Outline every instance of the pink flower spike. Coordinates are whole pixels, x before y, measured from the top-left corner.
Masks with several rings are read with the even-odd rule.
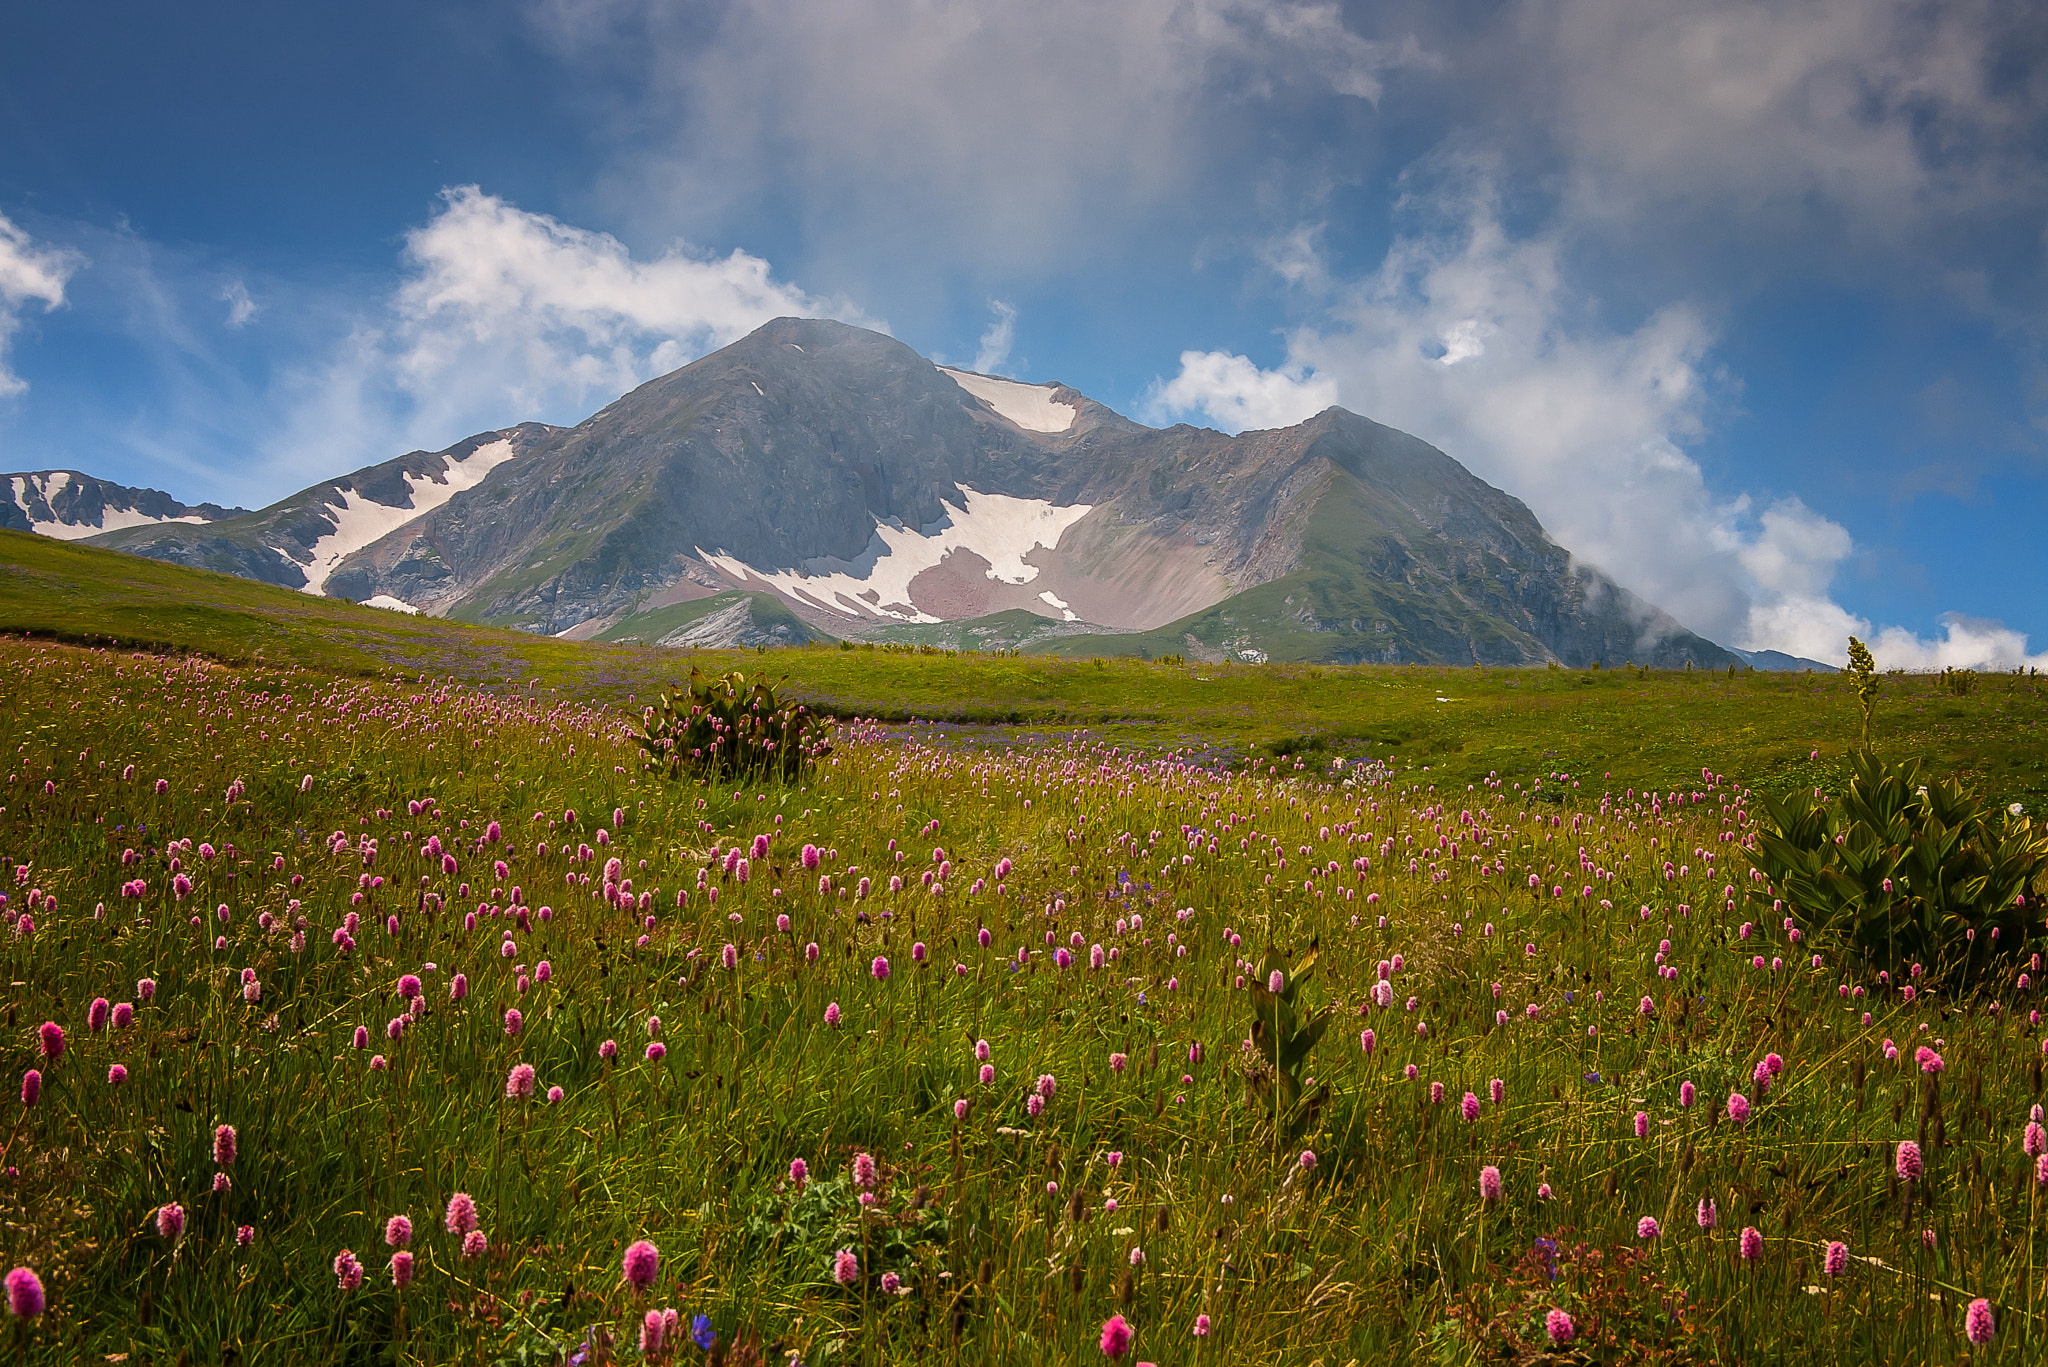
[[[46,1301],[44,1289],[37,1274],[28,1267],[17,1267],[6,1274],[5,1283],[9,1312],[16,1319],[25,1320],[37,1317],[44,1313]]]
[[[1979,1298],[1971,1301],[1965,1314],[1965,1334],[1970,1343],[1977,1346],[1989,1345],[1995,1334],[1995,1319],[1987,1299]]]
[[[1128,1352],[1134,1339],[1134,1331],[1121,1314],[1116,1314],[1103,1324],[1099,1341],[1099,1347],[1105,1356],[1112,1359],[1120,1358]]]
[[[474,1199],[466,1193],[458,1191],[451,1196],[447,1205],[444,1218],[444,1228],[451,1234],[466,1235],[476,1231],[478,1227],[478,1215]]]
[[[651,1288],[658,1276],[660,1257],[657,1247],[650,1241],[641,1238],[630,1245],[625,1253],[622,1264],[625,1280],[638,1292],[644,1293]]]

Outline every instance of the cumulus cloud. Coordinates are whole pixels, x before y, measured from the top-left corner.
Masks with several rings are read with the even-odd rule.
[[[735,340],[779,315],[822,316],[883,328],[843,298],[821,298],[777,277],[767,260],[742,250],[711,254],[679,242],[657,255],[636,255],[616,237],[527,211],[474,185],[446,189],[433,216],[406,235],[394,283],[380,296],[319,320],[325,336],[297,338],[304,359],[274,372],[265,393],[246,402],[251,430],[236,443],[256,453],[255,468],[241,472],[239,498],[258,501],[412,449],[438,449],[474,433],[530,420],[572,425],[628,390]]]
[[[1334,378],[1310,371],[1306,365],[1292,361],[1274,370],[1264,370],[1244,356],[1219,351],[1207,352],[1189,350],[1180,354],[1181,371],[1171,380],[1153,387],[1144,408],[1152,421],[1170,421],[1177,415],[1201,415],[1217,426],[1230,432],[1283,427],[1302,421],[1339,401],[1339,386]]]
[[[1726,641],[1742,634],[1750,598],[1735,507],[1719,505],[1681,444],[1699,433],[1711,378],[1704,363],[1712,335],[1699,317],[1684,307],[1661,308],[1623,331],[1604,326],[1565,279],[1563,241],[1555,231],[1517,237],[1504,226],[1490,166],[1469,160],[1449,167],[1436,186],[1416,189],[1409,199],[1410,230],[1397,238],[1374,274],[1340,287],[1327,301],[1324,321],[1289,334],[1285,363],[1270,371],[1226,353],[1188,353],[1177,375],[1154,391],[1158,412],[1203,412],[1223,426],[1285,424],[1335,402],[1428,439],[1489,481],[1523,498],[1558,540],[1697,630]]]
[[[73,274],[86,263],[77,253],[39,243],[5,216],[0,214],[0,398],[21,394],[29,387],[7,364],[8,353],[25,306],[40,302],[45,312],[63,305],[66,285]]]
[[[407,276],[396,294],[388,350],[396,382],[444,431],[495,413],[491,426],[538,414],[573,416],[736,339],[778,316],[834,316],[865,323],[864,315],[844,300],[820,299],[774,277],[768,261],[740,250],[712,256],[679,244],[653,260],[637,260],[617,238],[526,211],[471,185],[444,190],[440,212],[406,237]]]
[[[993,375],[1007,363],[1013,344],[1017,310],[1005,301],[990,300],[990,309],[994,316],[990,325],[980,338],[977,353],[971,369],[977,372]]]
[[[1334,402],[1421,436],[1527,503],[1559,543],[1710,638],[1747,649],[1771,649],[1841,664],[1851,633],[1866,638],[1886,668],[2006,667],[2031,661],[2024,636],[1998,624],[1951,616],[1931,642],[1899,627],[1878,628],[1834,601],[1831,583],[1855,548],[1848,529],[1790,496],[1758,506],[1749,494],[1717,494],[1685,447],[1701,435],[1720,383],[1711,355],[1715,335],[1695,312],[1677,305],[1656,309],[1630,326],[1607,326],[1568,274],[1566,231],[1555,226],[1519,236],[1504,225],[1489,164],[1468,159],[1408,199],[1410,230],[1397,237],[1375,273],[1331,291],[1321,321],[1289,334],[1284,362],[1270,370],[1229,351],[1184,351],[1178,374],[1151,389],[1148,417],[1199,415],[1228,430],[1293,424]]]
[[[1888,670],[1936,671],[1946,668],[1971,669],[2048,669],[2048,653],[2029,653],[2027,637],[1999,622],[1968,617],[1959,613],[1942,617],[1942,634],[1931,641],[1900,627],[1885,627],[1867,642],[1879,667]]]

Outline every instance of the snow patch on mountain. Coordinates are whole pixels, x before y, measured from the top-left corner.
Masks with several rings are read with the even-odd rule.
[[[1072,427],[1077,411],[1072,405],[1056,402],[1052,396],[1057,386],[1031,385],[937,366],[940,371],[1000,415],[1024,430],[1045,433],[1064,432]]]
[[[10,480],[13,501],[28,520],[31,532],[56,539],[73,540],[127,528],[173,522],[199,524],[208,520],[198,514],[170,517],[155,516],[132,508],[101,507],[98,524],[66,521],[60,516],[38,516],[38,508],[54,514],[55,501],[72,483],[72,475],[67,470],[14,476]]]
[[[321,596],[327,579],[344,558],[447,503],[456,494],[479,485],[492,470],[514,458],[516,452],[509,438],[478,446],[465,458],[445,460],[441,478],[408,475],[403,478],[410,495],[410,506],[390,506],[345,489],[323,504],[334,522],[334,531],[318,539],[310,549],[310,561],[303,566],[307,581],[302,591]]]
[[[1078,615],[1071,609],[1071,605],[1066,601],[1059,598],[1051,591],[1042,591],[1038,596],[1040,600],[1063,613],[1064,620],[1071,621],[1079,620]]]
[[[1038,578],[1039,568],[1024,559],[1038,549],[1056,549],[1065,531],[1092,511],[1093,505],[1077,504],[1059,508],[1047,501],[981,492],[962,485],[960,505],[942,499],[945,520],[928,533],[877,520],[874,537],[858,561],[818,559],[794,569],[760,570],[726,554],[697,551],[700,558],[744,586],[759,582],[785,595],[849,617],[930,624],[943,620],[916,608],[911,597],[911,581],[955,552],[967,552],[988,562],[987,579],[1019,586]]]

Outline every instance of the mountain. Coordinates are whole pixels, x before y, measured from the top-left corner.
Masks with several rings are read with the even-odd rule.
[[[1795,672],[1809,670],[1820,673],[1839,673],[1838,667],[1826,663],[1773,650],[1751,651],[1736,649],[1730,651],[1752,668],[1760,671],[1783,672]]]
[[[1526,507],[1420,440],[1335,407],[1295,427],[1230,435],[1189,426],[1148,429],[1063,385],[1025,383],[937,366],[894,339],[833,321],[777,319],[720,351],[640,387],[572,429],[526,424],[363,471],[228,523],[113,532],[102,543],[363,601],[564,635],[709,643],[722,632],[951,641],[1066,651],[1180,653],[1205,658],[1510,664],[1615,662],[1720,667],[1737,661],[1554,544]]]
[[[292,588],[410,610],[409,603],[368,592],[350,593],[354,580],[333,581],[334,571],[348,556],[411,524],[456,496],[481,484],[490,473],[563,429],[531,423],[474,436],[442,452],[414,452],[309,488],[264,509],[206,522],[202,527],[159,523],[103,533],[93,543],[173,563],[214,570]]]
[[[244,511],[211,504],[187,505],[158,490],[119,485],[66,469],[0,474],[0,527],[32,532],[61,539],[80,539],[116,530],[169,523],[202,524],[239,515]]]

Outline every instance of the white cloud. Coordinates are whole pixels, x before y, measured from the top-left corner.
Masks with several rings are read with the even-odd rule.
[[[7,355],[24,306],[40,302],[46,312],[64,304],[66,282],[86,262],[75,252],[36,243],[28,233],[0,214],[0,397],[19,395],[29,386],[7,366]]]
[[[1228,430],[1291,424],[1334,402],[1430,440],[1486,480],[1523,499],[1559,542],[1712,640],[1842,663],[1849,634],[1865,637],[1886,668],[2005,667],[2031,661],[2024,636],[1997,624],[1950,616],[1933,642],[1898,627],[1875,628],[1831,598],[1834,574],[1854,549],[1848,530],[1791,496],[1756,510],[1749,495],[1717,496],[1684,446],[1702,433],[1714,379],[1711,330],[1688,308],[1667,305],[1628,327],[1610,328],[1566,277],[1563,229],[1516,236],[1501,221],[1487,164],[1458,163],[1441,187],[1412,195],[1406,206],[1420,226],[1396,239],[1375,274],[1330,293],[1323,323],[1290,334],[1284,363],[1270,370],[1229,352],[1184,351],[1177,376],[1152,388],[1149,417],[1201,414]]]
[[[217,298],[229,306],[223,325],[232,330],[240,329],[252,320],[261,309],[251,297],[245,284],[240,280],[233,280],[224,287]]]
[[[1414,229],[1396,239],[1376,272],[1331,294],[1323,324],[1291,333],[1284,365],[1269,371],[1221,352],[1184,355],[1181,373],[1156,391],[1158,410],[1205,413],[1225,427],[1293,421],[1333,401],[1429,440],[1489,481],[1523,498],[1559,541],[1694,628],[1718,639],[1733,639],[1745,623],[1750,594],[1730,507],[1720,507],[1682,443],[1699,433],[1710,379],[1703,369],[1711,334],[1698,316],[1682,306],[1662,308],[1623,331],[1605,327],[1564,279],[1564,241],[1555,231],[1516,237],[1502,224],[1487,163],[1454,163],[1442,185],[1407,198]]]
[[[1849,635],[1869,635],[1869,624],[1832,601],[1829,590],[1837,567],[1852,553],[1852,541],[1845,528],[1814,512],[1795,497],[1772,504],[1757,518],[1758,528],[1746,537],[1737,531],[1727,538],[1751,586],[1747,618],[1733,643],[1748,649],[1770,649],[1836,664],[1846,661]],[[1737,500],[1736,512],[1746,511],[1746,500]]]
[[[739,250],[715,257],[679,244],[653,260],[636,260],[619,239],[522,210],[471,185],[444,190],[441,211],[405,239],[410,273],[396,293],[390,351],[396,382],[448,433],[491,414],[491,426],[539,415],[576,417],[651,378],[739,338],[777,316],[830,316],[866,321],[844,300],[824,300],[774,278],[768,261]]]
[[[768,261],[741,250],[711,255],[679,242],[657,257],[637,257],[616,237],[527,211],[471,185],[448,188],[432,218],[406,235],[400,278],[385,299],[360,311],[325,343],[318,360],[281,375],[265,399],[271,430],[250,442],[263,456],[263,498],[415,449],[440,449],[466,436],[528,420],[572,425],[632,388],[738,339],[776,316],[835,317],[867,327],[883,327],[844,299],[819,297],[776,277]]]
[[[1165,384],[1155,384],[1144,409],[1152,421],[1170,421],[1175,415],[1196,414],[1206,416],[1214,425],[1232,432],[1283,427],[1303,421],[1338,401],[1338,382],[1292,362],[1274,370],[1263,370],[1246,357],[1223,352],[1189,351],[1180,354],[1181,371]]]
[[[1005,301],[991,299],[990,307],[994,317],[989,327],[981,336],[976,357],[971,368],[976,372],[994,374],[1007,363],[1013,343],[1017,310]]]
[[[1995,622],[1950,613],[1942,618],[1942,635],[1931,641],[1898,627],[1885,627],[1867,642],[1879,668],[1929,671],[1947,668],[1970,669],[2013,669],[2023,667],[2048,670],[2048,653],[2029,653],[2027,636]]]

